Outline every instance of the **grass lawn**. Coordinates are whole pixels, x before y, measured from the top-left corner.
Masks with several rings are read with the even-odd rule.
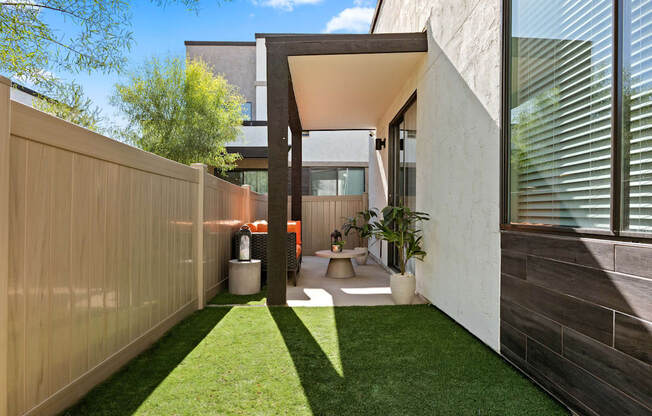
[[[151,349],[140,356],[106,382],[93,390],[65,415],[300,415],[309,414],[332,415],[567,415],[566,410],[512,368],[497,355],[436,309],[425,305],[414,306],[311,308],[260,307],[210,308],[197,312],[177,326]]]
[[[267,289],[268,288],[264,287],[259,293],[252,295],[237,295],[231,294],[226,291],[219,293],[208,302],[209,304],[222,305],[263,305],[266,303]]]

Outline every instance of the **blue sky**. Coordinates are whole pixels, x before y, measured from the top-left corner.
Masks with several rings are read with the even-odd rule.
[[[367,33],[376,0],[233,0],[229,1],[201,0],[200,13],[189,12],[181,5],[159,7],[146,0],[133,0],[132,5],[132,29],[135,42],[131,50],[125,52],[129,62],[129,71],[151,56],[185,56],[184,40],[195,40],[254,41],[254,33],[319,33],[323,32],[344,33]],[[83,86],[86,93],[102,110],[102,115],[110,121],[120,123],[120,119],[108,102],[115,83],[123,79],[125,75],[96,73],[68,74],[58,73],[60,77],[74,80]]]

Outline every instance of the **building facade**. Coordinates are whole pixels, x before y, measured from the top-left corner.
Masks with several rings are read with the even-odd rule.
[[[246,101],[243,110],[245,117],[241,136],[237,141],[227,144],[227,151],[240,153],[243,157],[234,171],[228,173],[226,178],[234,183],[251,185],[253,190],[262,193],[267,193],[268,188],[267,177],[268,160],[267,143],[267,110],[266,57],[265,38],[263,34],[258,34],[255,42],[196,41],[185,41],[187,59],[201,59],[207,63],[216,74],[220,74],[231,84],[237,86]],[[370,135],[370,130],[345,130],[341,131],[304,131],[302,138],[303,167],[302,186],[305,195],[335,196],[340,195],[355,195],[365,193],[368,187],[367,178]],[[289,166],[292,161],[288,158]]]
[[[652,128],[650,124],[652,68],[647,51],[652,43],[645,30],[652,22],[652,1],[585,0],[540,2],[521,0],[462,1],[437,0],[421,1],[379,0],[370,33],[428,32],[428,53],[422,64],[406,79],[401,92],[377,124],[377,136],[392,138],[393,122],[411,101],[417,118],[405,130],[414,136],[414,206],[433,217],[424,227],[426,261],[414,264],[420,293],[572,409],[582,414],[631,415],[652,414],[652,179]],[[388,147],[379,152],[370,147],[370,206],[381,206],[392,200],[393,182],[404,181],[389,168],[395,158]],[[370,248],[385,264],[391,261],[388,248],[377,244]]]

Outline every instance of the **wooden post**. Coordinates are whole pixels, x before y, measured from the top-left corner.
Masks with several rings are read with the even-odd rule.
[[[288,112],[288,87],[289,69],[286,55],[270,44],[267,48],[267,74],[268,148],[268,218],[269,216],[267,250],[268,266],[267,275],[268,289],[268,305],[286,305],[287,267],[287,227],[288,183]]]
[[[7,363],[8,357],[8,304],[9,300],[8,291],[9,269],[9,235],[10,161],[9,155],[10,149],[10,140],[11,106],[10,95],[11,83],[9,79],[0,76],[0,416],[8,413],[8,367]]]
[[[196,270],[198,310],[204,309],[205,303],[204,261],[204,195],[205,183],[206,165],[202,163],[194,163],[190,166],[197,170],[198,178],[198,184],[195,214],[195,219],[193,228],[195,247]]]
[[[291,187],[292,191],[291,200],[291,217],[293,221],[301,221],[302,217],[302,148],[302,132],[292,129],[292,147],[291,151],[292,165],[291,170],[292,174]]]

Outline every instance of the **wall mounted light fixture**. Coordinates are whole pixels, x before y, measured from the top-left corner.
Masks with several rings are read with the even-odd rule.
[[[377,138],[375,141],[375,148],[377,151],[381,150],[386,147],[386,139]]]

